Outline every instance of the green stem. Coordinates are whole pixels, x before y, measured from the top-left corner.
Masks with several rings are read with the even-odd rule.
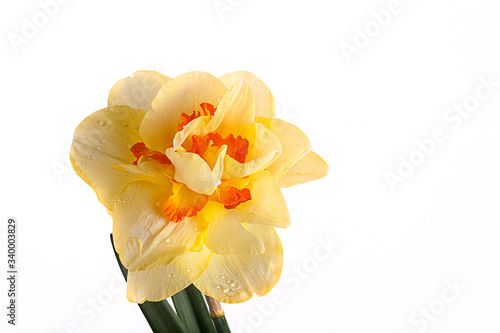
[[[159,302],[149,302],[147,301],[141,304],[138,304],[143,314],[147,320],[151,328],[154,333],[192,333],[188,331],[180,319],[167,301],[164,300]],[[115,255],[121,271],[127,281],[128,271],[122,264],[114,246],[113,235],[111,234],[110,236]]]
[[[218,333],[229,333],[231,332],[224,313],[220,304],[220,302],[209,296],[205,296],[208,305],[210,310],[210,314],[216,328],[217,332]]]

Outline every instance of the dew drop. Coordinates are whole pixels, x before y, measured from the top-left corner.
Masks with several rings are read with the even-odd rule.
[[[233,288],[238,288],[239,286],[240,285],[236,282],[234,282],[229,285]]]
[[[222,289],[222,286],[221,285],[216,285],[216,289],[220,289],[218,290]]]
[[[227,288],[226,287],[223,291],[224,294],[228,294],[232,293],[232,289]]]
[[[172,244],[173,242],[173,240],[169,238],[168,239],[167,238],[165,242],[168,244]]]
[[[99,146],[95,146],[96,151],[97,150],[100,150],[101,148],[101,146],[97,145]]]
[[[107,124],[107,122],[105,121],[101,121],[100,124],[102,126],[106,126]]]
[[[130,200],[133,198],[130,196],[129,195],[127,199]]]
[[[220,278],[220,279],[225,280],[226,278],[226,276],[222,275]]]
[[[127,123],[123,123],[123,127],[127,127],[130,125]]]
[[[168,274],[169,279],[170,278],[175,277],[175,274]]]
[[[191,273],[192,271],[193,270],[189,268],[185,271],[188,273]]]
[[[121,201],[122,200],[118,198],[117,200],[116,198],[116,203],[120,203]]]
[[[95,160],[95,157],[90,155],[88,156],[86,156],[86,158],[91,160]]]
[[[217,278],[215,279],[220,279],[222,277],[219,275],[214,276]]]
[[[82,164],[85,165],[88,163],[86,161],[82,161]]]
[[[194,231],[198,232],[200,230],[198,226],[197,228],[196,226],[192,229],[194,229]]]

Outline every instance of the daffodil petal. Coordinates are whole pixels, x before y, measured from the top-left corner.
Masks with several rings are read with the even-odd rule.
[[[241,223],[245,222],[244,217],[240,212],[233,209],[226,209],[221,203],[210,201],[205,208],[201,211],[197,217],[199,219],[204,219],[206,223],[201,222],[200,224],[208,224],[204,237],[205,244],[212,252],[223,255],[236,254],[234,253],[261,254],[265,250],[263,242],[257,237],[248,231]]]
[[[129,271],[128,275],[127,290],[127,297],[130,302],[141,303],[145,301],[150,301],[155,302],[163,300],[172,296],[178,292],[184,289],[200,276],[209,264],[212,252],[205,248],[199,252],[187,252],[177,258],[168,265],[140,271]]]
[[[174,137],[172,149],[175,150],[179,148],[186,140],[187,138],[193,136],[191,135],[196,135],[200,137],[207,134],[206,125],[207,120],[208,116],[203,116],[194,119],[188,124],[184,127],[182,131],[177,132]]]
[[[194,283],[197,288],[203,293],[220,301],[228,303],[238,303],[243,302],[249,299],[255,294],[262,296],[268,293],[278,281],[281,273],[283,262],[282,245],[273,227],[259,225],[248,225],[246,229],[264,242],[265,246],[265,252],[260,255],[239,254],[227,255],[222,255],[214,254],[211,259],[209,267],[204,272]]]
[[[173,177],[173,165],[162,165],[153,159],[149,159],[149,161],[143,161],[137,165],[129,164],[125,164],[121,163],[113,165],[113,169],[124,172],[134,175],[137,179],[146,180],[154,182],[161,181],[159,182],[166,181]]]
[[[120,254],[120,258],[125,267],[129,266],[131,262],[141,254],[143,245],[148,246],[152,240],[169,222],[164,213],[160,211],[158,204],[162,199],[172,194],[172,184],[168,182],[157,184],[151,182],[143,181],[129,184],[115,202],[115,206],[112,215],[114,221],[113,226],[113,234],[116,251]],[[126,252],[121,252],[124,247]]]
[[[224,167],[222,179],[228,179],[245,177],[259,170],[261,170],[269,166],[282,152],[282,148],[280,143],[278,137],[263,125],[259,123],[255,123],[255,138],[251,139],[252,143],[249,149],[249,152],[244,163],[240,163],[226,154],[224,161]]]
[[[280,187],[289,187],[295,185],[300,184],[319,179],[326,176],[328,171],[328,165],[322,158],[312,151],[297,162],[286,172],[284,176],[279,179],[279,183]]]
[[[227,90],[223,83],[215,77],[207,73],[201,72],[191,72],[179,76],[169,82],[161,88],[152,103],[152,111],[147,113],[141,125],[140,131],[145,143],[149,148],[160,151],[165,151],[171,144],[174,137],[177,132],[177,126],[180,122],[182,113],[191,114],[194,110],[199,108],[198,103],[209,103],[217,107],[219,98],[223,96]]]
[[[170,221],[163,209],[165,203],[172,193],[171,184],[167,183],[154,183],[146,181],[141,181],[128,185],[116,202],[112,215],[113,219],[113,235],[116,249],[124,266],[131,271],[143,270],[167,265],[187,251],[187,244],[191,238],[196,238],[200,233],[193,228],[198,224],[186,218],[180,224]]]
[[[175,180],[184,184],[192,190],[201,194],[212,194],[220,183],[220,181],[223,171],[224,166],[223,163],[227,147],[228,146],[222,146],[218,152],[218,159],[212,171],[205,160],[197,154],[189,152],[177,152],[170,148],[166,149],[166,155],[172,162],[175,167]]]
[[[131,76],[120,80],[114,85],[109,94],[108,99],[108,106],[119,105],[125,105],[136,109],[140,109],[146,111],[150,111],[152,102],[160,88],[172,79],[164,75],[154,71],[137,71]]]
[[[125,186],[130,182],[138,179],[137,175],[132,173],[114,169],[113,166],[119,164],[132,164],[135,159],[129,148],[137,142],[142,140],[138,132],[139,126],[145,114],[143,110],[138,110],[125,106],[112,106],[95,112],[83,120],[76,129],[73,140],[70,155],[70,159],[77,174],[95,190],[99,199],[108,209],[113,210],[114,201]]]
[[[279,119],[258,117],[256,121],[264,125],[278,137],[282,147],[282,154],[269,166],[265,168],[278,178],[282,177],[291,166],[308,153],[311,149],[311,144],[307,136],[296,126],[288,122]]]
[[[214,122],[220,117],[222,117],[220,124],[216,127],[216,132],[222,136],[225,137],[232,133],[235,136],[240,135],[248,125],[254,123],[255,119],[255,105],[252,91],[248,84],[244,81],[240,81],[232,87],[230,89],[223,97],[213,117],[212,122]],[[212,132],[211,124],[208,125],[208,130]]]
[[[255,115],[263,117],[273,118],[275,114],[275,103],[274,98],[267,85],[251,72],[243,71],[238,71],[234,72],[228,73],[218,78],[226,85],[228,89],[243,79],[252,89],[255,101]]]
[[[287,228],[290,224],[290,218],[287,206],[277,181],[268,171],[259,171],[249,176],[248,183],[243,187],[249,189],[251,194],[251,200],[245,202],[238,205],[235,210],[240,211],[245,223],[260,224],[276,227]]]

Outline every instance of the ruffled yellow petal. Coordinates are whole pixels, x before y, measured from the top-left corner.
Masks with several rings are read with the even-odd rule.
[[[211,122],[207,127],[209,131],[215,131],[223,137],[233,134],[235,136],[243,134],[244,136],[247,127],[255,122],[255,105],[252,91],[245,81],[241,81],[236,84],[225,94],[220,103]],[[215,128],[214,123],[218,121],[220,119],[219,125]]]
[[[265,253],[258,255],[239,254],[229,255],[220,255],[214,254],[211,259],[209,267],[205,271],[194,283],[197,288],[206,295],[210,296],[220,301],[228,303],[238,303],[243,302],[251,298],[255,294],[262,296],[268,293],[278,281],[281,273],[283,262],[282,247],[278,236],[272,227],[260,225],[248,225],[246,229],[263,241],[265,245]]]
[[[244,221],[244,216],[240,212],[233,209],[226,209],[221,203],[210,201],[206,207],[199,213],[198,219],[203,219],[208,226],[205,232],[205,244],[212,252],[223,255],[239,253],[252,254],[262,254],[265,250],[263,242],[256,236],[247,230],[247,227],[242,225]]]
[[[297,162],[286,172],[284,176],[279,179],[279,183],[280,187],[289,187],[295,185],[300,184],[319,179],[327,175],[328,167],[327,163],[323,160],[315,153],[311,151],[301,159]]]
[[[172,79],[164,75],[154,71],[137,71],[131,76],[120,80],[114,85],[109,94],[108,99],[108,106],[119,105],[125,105],[136,109],[140,109],[146,111],[150,111],[152,102],[160,88]]]
[[[307,137],[299,128],[292,124],[279,119],[258,117],[256,121],[264,125],[277,136],[281,144],[283,153],[269,166],[265,168],[278,178],[282,177],[291,166],[308,153],[311,149],[311,143]]]
[[[224,169],[222,179],[228,179],[245,177],[257,171],[265,168],[271,164],[281,154],[282,150],[278,137],[263,125],[259,123],[254,123],[255,132],[255,136],[249,138],[250,146],[248,154],[244,163],[239,162],[227,155],[224,160]]]
[[[249,176],[248,183],[243,187],[250,190],[251,200],[245,202],[238,205],[234,210],[239,211],[245,223],[260,224],[276,227],[287,228],[290,224],[290,218],[287,206],[277,181],[268,171],[259,171]]]
[[[217,107],[219,98],[223,96],[227,90],[223,83],[215,77],[207,73],[199,72],[191,72],[179,76],[172,80],[162,87],[155,98],[152,103],[152,111],[148,112],[141,125],[140,132],[147,146],[152,149],[161,151],[165,151],[172,143],[174,137],[177,132],[177,126],[181,121],[181,117],[182,113],[190,114],[195,110],[199,109],[199,103],[209,103]]]
[[[209,195],[213,193],[220,182],[223,171],[224,165],[223,163],[227,147],[228,146],[223,146],[217,151],[218,158],[212,170],[205,160],[197,154],[189,152],[177,152],[170,148],[166,149],[166,155],[172,162],[175,167],[175,180],[184,184],[190,189],[201,194],[205,194]]]
[[[187,244],[200,235],[198,223],[188,218],[179,223],[172,222],[167,216],[163,208],[167,200],[172,194],[171,183],[155,183],[143,181],[130,184],[123,192],[116,202],[112,215],[113,219],[113,231],[115,246],[122,262],[130,271],[144,270],[167,265],[187,251]]]
[[[81,122],[75,131],[70,154],[70,159],[77,174],[95,190],[99,199],[108,209],[113,210],[114,201],[125,186],[131,181],[142,179],[140,175],[121,170],[117,170],[112,167],[117,164],[132,164],[135,159],[130,150],[130,146],[141,140],[138,130],[139,126],[145,114],[143,110],[138,110],[125,106],[112,106],[93,113]]]
[[[228,73],[224,75],[219,78],[226,86],[228,89],[243,79],[252,89],[255,101],[255,115],[263,117],[273,118],[275,114],[275,103],[274,98],[267,85],[258,78],[252,73],[244,71],[235,71],[237,72]]]
[[[163,300],[172,296],[185,288],[198,278],[208,266],[212,252],[205,248],[199,252],[187,252],[180,256],[168,265],[141,271],[133,271],[128,273],[127,292],[127,297],[130,302],[141,303],[147,300],[155,302]]]

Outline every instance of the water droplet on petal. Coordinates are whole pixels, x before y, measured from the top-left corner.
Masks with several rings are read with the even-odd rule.
[[[232,289],[227,288],[226,287],[223,291],[224,294],[228,294],[232,293]]]
[[[216,285],[216,289],[220,289],[218,290],[222,289],[222,286],[221,285]]]
[[[169,238],[168,239],[167,238],[165,242],[168,244],[172,244],[173,242],[173,240]]]
[[[168,274],[169,279],[170,278],[175,277],[175,274]]]
[[[127,123],[123,123],[123,127],[127,127],[130,125]]]
[[[229,285],[233,288],[238,288],[239,286],[240,285],[236,282],[234,282]]]
[[[191,273],[192,271],[193,270],[189,268],[185,271],[188,273]]]
[[[102,147],[98,145],[94,148],[97,150],[100,150],[101,148]]]
[[[223,280],[226,279],[226,276],[222,275],[220,278]]]
[[[214,276],[217,278],[215,279],[220,279],[221,276],[219,275]]]
[[[85,165],[88,163],[86,161],[82,161],[82,164]]]
[[[87,156],[86,157],[86,158],[91,160],[95,160],[95,157],[90,155],[89,155]]]
[[[122,200],[118,198],[117,200],[116,198],[116,203],[120,203],[121,201]]]
[[[105,121],[101,121],[100,124],[102,126],[106,126],[107,124],[107,122]]]
[[[195,226],[193,229],[195,229],[193,230],[197,232],[201,229],[200,228]]]
[[[131,195],[130,197],[129,195],[127,199],[129,200],[132,199]]]

